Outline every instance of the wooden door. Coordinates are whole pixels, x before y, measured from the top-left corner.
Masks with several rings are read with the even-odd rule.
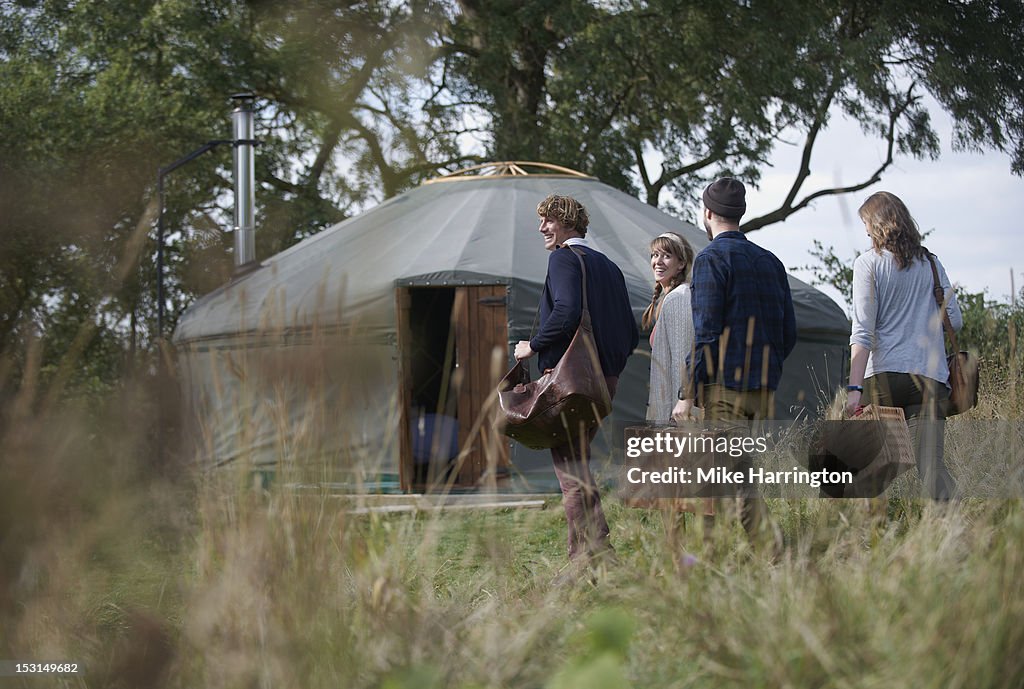
[[[456,347],[459,435],[459,443],[463,453],[458,475],[458,484],[463,487],[476,486],[493,488],[499,475],[506,474],[510,466],[509,438],[494,429],[498,410],[495,388],[508,367],[509,355],[507,317],[508,287],[504,285],[463,286],[456,289],[452,317],[456,330]]]

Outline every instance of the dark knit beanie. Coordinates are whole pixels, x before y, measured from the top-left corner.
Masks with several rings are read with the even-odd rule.
[[[703,204],[715,214],[732,219],[739,219],[746,212],[745,193],[745,188],[742,182],[734,178],[725,177],[715,180],[703,191]]]

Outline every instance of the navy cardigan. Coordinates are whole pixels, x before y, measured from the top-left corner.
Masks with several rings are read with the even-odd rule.
[[[639,335],[622,273],[616,265],[603,254],[591,248],[576,244],[586,266],[588,306],[600,362],[605,376],[619,376],[624,368],[628,357],[637,346]],[[544,291],[541,298],[538,334],[530,340],[531,348],[538,353],[538,365],[541,372],[554,367],[565,353],[579,325],[582,311],[582,274],[578,259],[567,245],[550,253]]]

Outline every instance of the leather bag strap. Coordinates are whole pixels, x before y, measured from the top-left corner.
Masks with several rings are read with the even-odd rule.
[[[576,250],[571,245],[567,245],[568,247],[578,259],[581,268],[582,278],[582,285],[581,289],[582,297],[582,304],[581,321],[585,319],[589,320],[589,314],[587,292],[587,276],[585,264],[582,258],[582,254]]]
[[[943,288],[941,287],[935,261],[934,255],[928,252],[927,256],[931,267],[933,278],[933,295],[937,305],[943,317],[944,329],[952,345],[954,354],[959,351],[955,332],[951,324],[946,307],[946,302]]]
[[[589,323],[589,311],[588,307],[586,269],[581,253],[577,252],[571,245],[565,245],[577,258],[581,267],[582,277],[582,299],[581,324],[585,322]],[[531,327],[530,335],[528,339],[532,340],[538,324],[541,304],[547,291],[547,283],[545,282],[538,305],[533,323]]]

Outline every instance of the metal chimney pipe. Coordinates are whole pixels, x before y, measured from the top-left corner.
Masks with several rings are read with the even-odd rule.
[[[255,260],[255,190],[254,151],[255,147],[253,105],[254,95],[250,93],[242,93],[231,96],[238,104],[232,114],[233,124],[233,152],[235,194],[234,217],[235,249],[234,260],[236,272],[249,267]]]

